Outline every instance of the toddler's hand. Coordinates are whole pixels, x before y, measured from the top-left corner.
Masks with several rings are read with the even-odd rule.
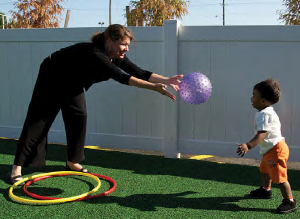
[[[243,143],[241,144],[236,144],[240,147],[238,147],[236,152],[238,155],[239,156],[244,157],[245,155],[249,150],[247,144]]]

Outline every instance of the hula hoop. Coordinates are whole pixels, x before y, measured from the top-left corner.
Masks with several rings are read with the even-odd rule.
[[[16,201],[21,202],[28,204],[47,204],[60,203],[73,201],[77,199],[85,197],[99,190],[101,183],[98,177],[95,176],[88,173],[73,171],[59,171],[55,172],[52,172],[35,175],[23,179],[19,181],[18,181],[11,186],[9,190],[9,197]],[[19,197],[13,194],[13,189],[20,184],[28,180],[31,180],[36,178],[45,176],[50,175],[59,175],[61,174],[78,175],[87,176],[94,179],[98,184],[94,189],[90,191],[77,196],[75,196],[53,200],[33,200],[22,198]]]
[[[27,187],[33,183],[44,179],[53,177],[53,175],[46,175],[48,176],[39,177],[27,182],[24,186],[23,189],[26,194],[33,198],[35,198],[41,200],[51,200],[60,199],[62,198],[51,197],[41,196],[34,193],[28,191]],[[86,200],[102,196],[105,196],[114,191],[116,187],[116,182],[111,178],[103,175],[92,173],[88,173],[90,174],[98,177],[108,181],[112,183],[113,185],[110,189],[106,191],[96,195],[90,196],[88,196],[74,200],[75,201],[79,201]],[[55,176],[58,176],[73,175],[71,174],[62,174],[58,175]]]

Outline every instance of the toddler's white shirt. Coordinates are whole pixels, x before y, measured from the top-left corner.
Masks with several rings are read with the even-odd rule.
[[[279,118],[277,114],[271,106],[260,111],[255,114],[255,134],[259,131],[267,131],[266,136],[260,144],[259,143],[260,149],[260,155],[262,156],[268,152],[272,147],[281,141],[285,137],[282,137],[281,130],[281,124]]]

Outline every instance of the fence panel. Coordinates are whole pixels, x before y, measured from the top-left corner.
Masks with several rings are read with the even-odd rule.
[[[175,74],[185,74],[195,71],[202,72],[210,78],[213,86],[212,96],[206,104],[190,105],[183,102],[177,93],[178,101],[174,102],[152,91],[121,85],[112,80],[94,85],[86,94],[88,109],[87,144],[97,145],[112,148],[123,148],[145,150],[164,151],[166,157],[176,157],[180,153],[208,154],[235,157],[236,143],[248,141],[253,135],[253,121],[255,112],[250,101],[254,84],[269,77],[277,79],[280,83],[282,95],[279,103],[275,105],[275,109],[280,117],[282,125],[282,131],[291,150],[290,161],[299,161],[300,153],[299,135],[300,119],[299,113],[300,109],[298,56],[300,49],[300,26],[228,26],[220,27],[180,26],[180,21],[166,21],[164,27],[131,27],[136,39],[132,44],[128,53],[129,58],[142,68],[167,76]],[[90,36],[96,31],[104,31],[105,28],[60,28],[56,29],[46,29],[0,30],[0,137],[18,138],[20,134],[41,60],[58,49],[77,42],[88,41]],[[60,113],[49,131],[49,141],[61,143],[66,142],[62,118]],[[246,156],[250,158],[259,158],[259,153],[253,152]]]

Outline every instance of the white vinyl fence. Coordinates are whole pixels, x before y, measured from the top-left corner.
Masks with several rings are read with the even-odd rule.
[[[253,87],[256,83],[271,77],[279,81],[282,92],[280,102],[274,106],[281,120],[283,134],[290,147],[290,161],[300,161],[300,92],[298,83],[300,78],[299,65],[300,37],[300,26],[181,26],[179,21],[170,20],[162,27],[130,27],[136,38],[128,53],[129,58],[142,68],[167,76],[178,74],[187,74],[194,71],[201,72],[209,77],[213,86],[212,95],[208,102],[198,105],[189,105],[182,101],[177,92],[177,101],[173,101],[152,91],[122,85],[112,80],[96,84],[86,93],[88,110],[88,123],[86,144],[114,148],[162,151],[166,157],[180,157],[180,153],[203,154],[236,157],[236,144],[248,141],[253,137],[254,117],[256,111],[252,108],[250,100]],[[95,31],[104,31],[106,28],[60,28],[56,29],[24,29],[0,30],[0,137],[19,138],[40,64],[45,57],[60,48],[82,41],[87,41]],[[65,143],[64,125],[60,114],[55,121],[49,133],[49,141],[59,143]],[[247,158],[260,158],[257,148],[247,154]]]

